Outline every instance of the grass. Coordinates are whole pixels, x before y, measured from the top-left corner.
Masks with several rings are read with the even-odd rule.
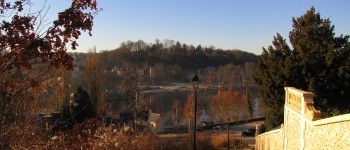
[[[219,149],[226,148],[227,144],[227,135],[225,134],[214,134],[202,133],[198,133],[197,136],[198,148],[201,149]],[[183,133],[179,134],[171,133],[173,134],[158,134],[157,136],[163,140],[164,141],[169,142],[176,145],[186,149],[191,147],[191,134],[187,133]],[[238,144],[239,138],[231,134],[230,137],[230,147],[236,146]]]
[[[187,138],[191,136],[189,133],[180,133],[178,134],[174,133],[171,133],[167,134],[158,134],[158,137],[163,138]]]

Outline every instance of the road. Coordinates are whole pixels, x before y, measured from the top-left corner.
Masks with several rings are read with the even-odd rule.
[[[264,121],[256,121],[254,122],[247,123],[236,125],[231,125],[230,128],[230,138],[231,138],[239,139],[239,142],[242,138],[242,142],[246,149],[251,149],[254,147],[255,143],[255,137],[253,136],[248,136],[250,137],[245,136],[241,136],[243,131],[250,129],[255,129],[256,127],[256,125],[260,125],[264,123]],[[227,135],[227,131],[223,126],[221,130],[215,129],[209,129],[198,131],[198,134],[203,133],[205,133],[201,135],[214,136],[222,136],[226,137]],[[187,138],[191,136],[192,135],[188,133],[178,134],[174,133],[170,133],[168,134],[158,134],[158,136],[164,139],[171,140],[174,138],[175,138],[180,141],[181,141],[181,139],[185,140]]]

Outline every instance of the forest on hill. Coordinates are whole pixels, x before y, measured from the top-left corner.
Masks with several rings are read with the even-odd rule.
[[[155,43],[148,44],[141,40],[135,42],[131,41],[123,42],[120,47],[114,50],[110,51],[102,51],[101,56],[104,61],[104,64],[107,69],[112,69],[113,65],[121,65],[129,63],[137,65],[147,64],[150,65],[155,65],[158,63],[162,63],[167,66],[172,65],[177,65],[182,68],[186,70],[194,70],[205,67],[210,66],[216,67],[230,63],[235,64],[243,64],[246,62],[256,62],[258,57],[251,53],[246,52],[239,50],[227,50],[217,49],[213,46],[209,47],[203,47],[200,45],[196,46],[184,44],[170,40],[165,40],[161,42],[157,39]]]
[[[174,40],[156,40],[155,43],[145,43],[142,39],[134,42],[132,41],[123,42],[119,47],[113,50],[103,50],[98,53],[91,49],[89,53],[96,53],[98,56],[99,62],[98,64],[103,70],[110,71],[122,70],[126,72],[135,72],[142,67],[144,72],[149,72],[151,67],[156,72],[153,78],[157,79],[157,81],[188,81],[190,76],[191,76],[196,72],[205,71],[206,69],[213,70],[229,64],[239,66],[245,66],[253,70],[258,59],[258,56],[254,54],[240,50],[228,50],[218,49],[212,46],[208,47],[202,47],[201,45],[195,46],[173,41]],[[89,54],[83,53],[74,53],[78,67],[83,70],[85,69],[85,63],[86,59]],[[238,69],[236,72],[240,72]]]

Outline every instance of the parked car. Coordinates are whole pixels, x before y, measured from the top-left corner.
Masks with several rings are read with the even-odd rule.
[[[245,136],[255,136],[256,130],[257,129],[251,128],[253,129],[249,129],[242,132],[242,135]]]
[[[220,125],[216,126],[214,126],[213,129],[215,130],[219,130],[220,131],[225,129],[225,127]]]

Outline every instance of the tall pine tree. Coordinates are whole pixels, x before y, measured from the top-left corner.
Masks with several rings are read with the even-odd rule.
[[[283,122],[284,90],[284,86],[292,86],[297,88],[315,93],[315,102],[316,106],[326,116],[330,116],[342,113],[350,112],[350,51],[349,36],[335,36],[334,27],[329,19],[321,19],[320,15],[313,7],[302,16],[297,18],[293,18],[293,28],[289,35],[290,42],[292,48],[289,47],[285,39],[279,34],[275,36],[271,46],[266,49],[264,48],[257,65],[256,80],[259,93],[265,105],[266,125],[269,130]]]

